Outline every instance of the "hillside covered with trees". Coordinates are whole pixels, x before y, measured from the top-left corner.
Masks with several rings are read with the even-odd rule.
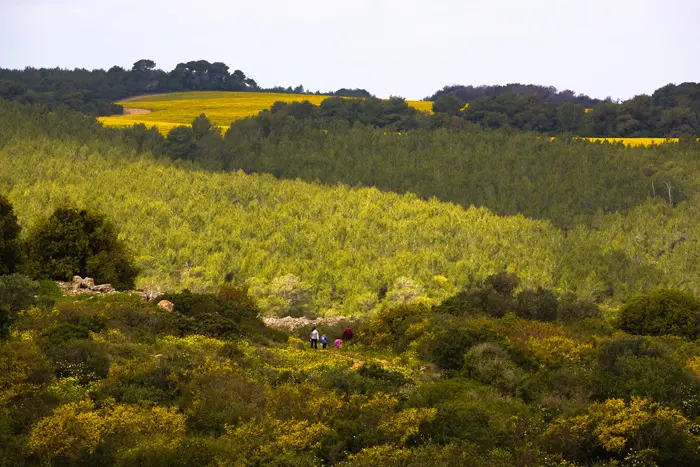
[[[256,117],[235,121],[224,134],[202,114],[188,126],[174,127],[165,138],[155,130],[138,125],[118,133],[141,151],[165,154],[174,160],[190,161],[202,169],[222,172],[269,173],[278,178],[367,186],[400,193],[413,193],[426,201],[432,197],[464,206],[483,206],[500,215],[521,215],[548,220],[567,230],[580,223],[589,225],[597,216],[628,211],[651,199],[675,208],[695,191],[699,147],[694,137],[684,138],[680,143],[630,148],[621,144],[593,143],[562,134],[552,141],[535,133],[515,132],[504,129],[485,129],[469,123],[460,129],[417,127],[413,125],[422,114],[400,99],[383,100],[372,98],[357,101],[331,97],[317,106],[307,103],[277,103]],[[75,132],[96,132],[93,122],[84,128]],[[30,123],[38,133],[50,131]]]
[[[517,273],[527,285],[573,291],[590,300],[624,299],[656,285],[680,287],[700,294],[697,270],[696,178],[697,145],[674,144],[644,150],[572,141],[542,141],[538,136],[476,129],[471,133],[436,132],[436,147],[449,148],[451,144],[482,149],[462,156],[466,174],[480,156],[484,165],[499,157],[532,161],[522,169],[533,171],[532,180],[541,180],[537,187],[524,185],[492,200],[509,200],[522,212],[538,208],[538,202],[567,221],[588,214],[585,222],[563,222],[564,228],[546,218],[534,220],[519,214],[501,217],[491,212],[499,206],[463,207],[433,199],[420,200],[407,185],[404,195],[380,192],[377,188],[351,188],[326,178],[332,186],[277,179],[271,175],[247,175],[243,172],[211,172],[188,160],[170,157],[172,150],[164,146],[165,155],[154,157],[148,150],[161,138],[156,131],[104,129],[91,118],[70,112],[58,113],[15,104],[2,104],[3,121],[7,122],[0,143],[0,188],[12,202],[23,227],[28,228],[63,204],[97,208],[116,224],[138,256],[142,272],[136,284],[176,288],[215,285],[229,272],[258,286],[260,298],[271,297],[289,273],[300,281],[316,310],[338,309],[350,313],[363,313],[377,305],[382,288],[395,286],[400,277],[409,277],[427,296],[439,301],[460,288],[470,279],[505,270]],[[406,164],[424,168],[423,173],[431,175],[428,157],[401,162],[405,147],[417,151],[429,141],[367,128],[355,128],[346,132],[316,132],[317,142],[352,154],[355,145],[377,156],[376,171],[384,164],[401,171]],[[206,151],[208,142],[221,140],[217,133],[211,141],[197,126],[188,130],[203,137],[192,146]],[[567,162],[581,158],[581,172],[566,179]],[[481,179],[498,188],[498,172],[485,172]],[[573,202],[578,195],[590,197],[590,212]],[[288,148],[303,133],[299,131],[283,139]],[[459,175],[456,162],[445,182]],[[503,189],[512,182],[504,171]],[[295,153],[279,151],[278,160]],[[606,200],[620,203],[604,210]],[[356,167],[373,168],[359,159]],[[528,167],[544,157],[547,163]],[[496,161],[489,170],[506,166]]]
[[[282,105],[231,125],[224,135],[203,116],[163,137],[155,128],[104,129],[93,117],[59,107],[0,101],[0,384],[0,465],[27,466],[309,466],[320,465],[396,467],[415,466],[531,467],[696,466],[700,461],[700,208],[698,201],[700,146],[694,138],[645,149],[598,143],[473,124],[439,126],[440,119],[409,110],[402,99],[368,99]],[[265,325],[285,317],[326,318],[313,322],[332,342],[351,326],[355,336],[337,348],[310,349],[308,320],[285,332]],[[139,294],[62,292],[53,280],[69,280],[78,273],[121,290],[140,288]]]

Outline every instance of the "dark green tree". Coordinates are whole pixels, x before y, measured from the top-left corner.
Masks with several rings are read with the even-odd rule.
[[[164,153],[175,160],[179,159],[190,160],[194,160],[197,153],[197,145],[192,126],[179,126],[172,129],[167,135],[164,146]]]
[[[154,69],[156,65],[157,64],[153,61],[149,59],[142,59],[140,60],[139,60],[133,64],[132,71],[139,71],[146,72]]]
[[[18,223],[11,204],[7,199],[0,195],[0,275],[9,274],[15,272],[20,263],[21,255],[21,250],[18,237],[20,232],[20,227]]]
[[[633,298],[619,310],[618,324],[621,329],[634,334],[647,335],[676,335],[695,339],[700,333],[700,300],[688,293],[680,290],[658,289],[645,294],[639,295]]]
[[[449,115],[457,115],[465,103],[453,94],[449,93],[445,94],[441,94],[433,104],[433,111],[437,113],[445,113]]]
[[[40,279],[69,280],[75,275],[94,278],[97,283],[109,283],[119,290],[133,288],[135,278],[138,272],[126,247],[118,238],[116,229],[103,215],[72,208],[62,208],[57,210],[47,219],[35,226],[26,241],[27,262],[26,269],[28,275]]]

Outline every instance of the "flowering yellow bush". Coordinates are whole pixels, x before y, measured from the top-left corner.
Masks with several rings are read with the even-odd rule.
[[[56,398],[64,402],[78,402],[87,398],[88,392],[88,388],[80,384],[79,378],[73,376],[65,378],[61,378],[46,388],[46,392]]]
[[[343,465],[348,467],[353,466],[363,467],[366,466],[385,467],[394,466],[402,466],[410,459],[411,455],[410,450],[389,445],[381,445],[363,449],[359,453],[349,456],[347,461]]]
[[[378,431],[385,439],[402,444],[406,443],[410,437],[418,433],[419,428],[422,423],[433,419],[437,413],[437,409],[433,408],[409,408],[385,418],[377,427]]]
[[[566,361],[577,363],[581,361],[582,355],[593,350],[593,345],[580,343],[568,338],[559,336],[540,339],[536,339],[531,337],[527,340],[527,345],[537,359],[543,363],[550,365],[560,364]]]
[[[267,410],[276,417],[286,419],[291,418],[315,420],[328,420],[346,405],[344,401],[334,392],[322,390],[315,384],[306,382],[299,384],[284,384],[270,388],[268,392],[267,403]]]
[[[213,338],[200,335],[189,335],[185,337],[165,336],[157,340],[157,345],[161,347],[173,349],[191,354],[215,353],[225,345],[224,341]]]
[[[93,453],[98,446],[109,437],[119,444],[126,444],[146,435],[157,434],[174,437],[185,434],[185,417],[172,408],[154,407],[150,409],[134,405],[118,404],[108,400],[101,409],[95,409],[89,400],[66,404],[56,409],[53,414],[40,420],[31,430],[27,444],[29,451],[44,458],[65,457],[76,459],[83,455]]]
[[[91,335],[92,340],[99,343],[112,343],[117,344],[124,343],[128,341],[128,337],[123,334],[119,329],[112,328],[105,331],[101,333],[96,333],[92,332]]]
[[[35,366],[41,366],[45,362],[45,358],[36,344],[31,340],[23,340],[12,342],[0,340],[0,408],[11,402],[13,398],[24,393],[29,392],[33,389],[39,386],[31,381],[30,377]]]
[[[273,463],[273,459],[281,459],[299,455],[318,448],[323,437],[329,432],[329,428],[320,423],[311,423],[307,421],[268,419],[264,420],[255,420],[241,425],[236,428],[227,427],[224,437],[236,445],[240,462],[235,465],[264,465],[268,463]]]
[[[304,345],[303,348],[289,347],[272,349],[268,349],[270,353],[274,356],[274,359],[264,360],[260,360],[259,364],[267,368],[280,371],[288,371],[292,369],[297,372],[311,374],[323,369],[327,369],[331,367],[346,368],[353,365],[352,361],[338,357],[334,351],[321,352],[319,351],[309,351]]]
[[[687,366],[696,376],[700,377],[700,356],[697,356],[692,358],[688,360],[687,365]]]
[[[627,404],[623,399],[610,399],[604,402],[590,406],[586,414],[557,420],[550,426],[545,436],[559,437],[563,435],[581,441],[592,435],[594,443],[611,453],[622,453],[628,449],[642,450],[652,447],[664,437],[672,434],[681,437],[681,440],[700,447],[700,438],[690,433],[690,422],[679,411],[664,407],[657,403],[647,399],[635,397]]]
[[[30,434],[27,446],[31,453],[46,457],[63,457],[76,458],[85,453],[93,453],[102,440],[104,428],[104,419],[96,412],[92,410],[92,403],[87,400],[75,403],[70,403],[57,408],[52,415],[41,420],[35,425]]]

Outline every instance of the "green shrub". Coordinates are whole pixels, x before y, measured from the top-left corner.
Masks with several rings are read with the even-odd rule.
[[[36,304],[36,297],[40,290],[40,285],[27,277],[17,274],[0,276],[0,306],[4,307],[11,312],[15,313]]]
[[[43,308],[52,308],[58,300],[62,297],[62,292],[59,286],[55,282],[48,280],[42,280],[37,282],[39,285],[37,293],[37,304]]]
[[[9,337],[9,328],[12,323],[11,318],[10,311],[6,308],[0,306],[0,339],[4,339]]]
[[[523,373],[511,359],[507,351],[502,347],[496,344],[490,343],[484,343],[473,346],[466,354],[462,372],[468,377],[485,384],[491,385],[505,392],[512,393],[515,389],[523,376]]]
[[[515,309],[515,314],[522,318],[540,321],[555,321],[558,315],[559,303],[553,292],[549,290],[539,287],[536,289],[526,289],[521,291],[517,296],[517,303]]]
[[[76,377],[83,383],[106,377],[110,364],[110,359],[103,347],[92,341],[90,336],[90,332],[100,332],[106,329],[107,321],[106,317],[93,314],[72,316],[66,321],[60,322],[43,330],[39,336],[39,345],[48,357],[54,361],[58,377]]]
[[[600,399],[611,398],[625,398],[633,396],[646,397],[682,410],[686,414],[692,416],[700,415],[700,380],[679,362],[665,355],[663,351],[646,339],[638,337],[628,337],[626,338],[604,341],[598,349],[598,369],[591,377],[594,396]]]
[[[408,397],[406,404],[410,407],[437,407],[437,413],[434,418],[421,424],[417,439],[444,444],[463,441],[478,443],[481,447],[513,446],[518,435],[518,426],[505,421],[519,419],[517,423],[525,422],[527,409],[523,403],[514,399],[501,396],[497,391],[474,382],[455,379],[426,383],[418,387],[415,392]]]
[[[123,467],[141,466],[158,467],[168,467],[176,465],[182,467],[198,467],[208,465],[220,465],[222,459],[236,458],[237,450],[235,445],[222,438],[196,436],[174,439],[167,437],[150,437],[143,440],[134,447],[120,452],[115,465]]]
[[[441,323],[442,328],[437,328],[434,340],[430,345],[432,349],[431,356],[431,360],[443,369],[458,370],[463,367],[465,354],[475,345],[487,342],[500,342],[504,340],[495,332],[483,326],[483,322],[446,321]]]
[[[636,336],[618,338],[606,340],[601,343],[598,348],[598,360],[599,368],[605,371],[614,371],[617,362],[620,358],[629,356],[638,357],[658,357],[662,356],[661,350],[654,346],[649,339]]]
[[[381,365],[375,362],[369,362],[363,364],[357,371],[365,380],[369,382],[368,386],[372,386],[373,392],[380,392],[390,393],[397,392],[403,386],[409,382],[403,374],[383,368]]]
[[[111,364],[111,358],[105,349],[90,339],[81,339],[67,342],[52,349],[51,356],[56,364],[56,376],[60,378],[75,377],[82,384],[105,378],[108,375]]]
[[[494,317],[501,317],[512,311],[514,306],[513,293],[519,282],[518,277],[514,274],[504,272],[491,275],[482,281],[470,284],[454,296],[445,300],[435,308],[434,312],[461,316],[479,313]]]
[[[22,275],[15,274],[0,276],[0,338],[5,338],[9,336],[9,327],[15,322],[18,312],[35,304],[37,301],[36,295],[39,290],[39,284]]]
[[[184,412],[188,414],[188,428],[197,433],[210,433],[219,436],[224,433],[226,425],[234,426],[254,418],[264,409],[266,393],[252,382],[246,379],[244,373],[222,373],[210,372],[203,374],[197,374],[182,389],[183,395],[178,402]]]
[[[11,274],[17,270],[21,260],[21,247],[18,239],[20,231],[20,227],[18,223],[11,204],[7,199],[0,195],[0,275]]]
[[[406,344],[403,338],[408,326],[430,314],[430,307],[424,303],[419,302],[417,303],[407,303],[391,306],[387,304],[382,304],[374,317],[370,320],[366,329],[367,339],[373,344],[377,346],[391,346],[398,350],[403,350]],[[336,337],[340,337],[339,333]],[[329,335],[329,339],[333,336]]]
[[[600,309],[595,303],[580,299],[574,293],[566,293],[559,299],[558,315],[557,319],[564,322],[571,321],[581,321],[587,319],[597,319],[602,317],[602,313]]]
[[[27,274],[38,279],[70,280],[75,275],[93,277],[97,283],[109,283],[118,289],[131,289],[138,272],[126,247],[118,238],[116,229],[104,216],[83,210],[62,208],[56,210],[49,218],[39,223],[30,233],[26,241],[27,261],[26,268]]]
[[[675,335],[695,339],[700,335],[700,300],[689,293],[677,290],[659,289],[634,297],[619,310],[618,325],[621,329],[634,334],[647,335]]]
[[[266,333],[267,329],[258,317],[258,310],[252,299],[245,292],[245,288],[235,291],[228,287],[217,296],[208,294],[193,293],[187,290],[180,293],[164,295],[162,299],[171,301],[175,306],[175,314],[180,317],[180,324],[182,332],[206,335],[219,338],[226,338],[243,337],[247,338]]]

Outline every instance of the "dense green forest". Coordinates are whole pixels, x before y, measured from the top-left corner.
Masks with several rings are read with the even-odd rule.
[[[279,178],[376,187],[383,190],[415,194],[426,201],[432,197],[464,206],[483,206],[500,215],[522,214],[533,218],[549,220],[559,227],[570,228],[581,223],[589,225],[601,215],[628,211],[651,199],[674,208],[695,193],[700,147],[694,138],[683,139],[679,144],[629,148],[621,144],[593,143],[563,135],[552,141],[537,134],[483,128],[469,123],[460,130],[416,128],[411,124],[420,113],[399,99],[383,100],[372,98],[358,101],[332,97],[316,107],[309,103],[276,104],[256,117],[237,121],[223,134],[203,116],[195,119],[191,126],[176,127],[164,138],[156,131],[140,125],[119,133],[122,143],[138,151],[165,154],[175,160],[191,161],[201,169],[228,172],[241,170],[247,173],[269,173]],[[37,121],[42,118],[40,110],[22,110],[16,106],[5,106],[6,111],[33,115],[7,118],[14,121],[26,120],[36,133],[62,134],[67,117],[60,118],[64,123],[51,123],[46,130]],[[83,118],[85,128],[74,128],[70,133],[116,135]],[[415,128],[409,131],[396,132],[396,126]]]
[[[138,128],[124,131],[103,128],[88,117],[70,112],[47,112],[37,107],[6,103],[0,106],[5,129],[0,138],[0,190],[12,201],[23,228],[29,229],[58,206],[68,205],[104,211],[136,253],[141,271],[137,286],[159,286],[166,289],[205,288],[217,284],[228,272],[251,284],[261,303],[274,305],[279,289],[290,281],[304,291],[314,310],[363,314],[380,304],[381,289],[395,287],[399,278],[408,277],[424,295],[438,302],[470,281],[504,269],[519,274],[527,286],[572,291],[591,300],[621,300],[657,285],[679,287],[700,294],[697,241],[699,233],[695,180],[698,145],[687,143],[640,149],[572,141],[547,142],[535,135],[476,129],[466,133],[435,132],[420,138],[359,127],[316,132],[313,139],[303,139],[303,127],[282,139],[276,157],[300,157],[297,167],[322,156],[309,151],[317,144],[357,158],[347,171],[368,168],[380,174],[384,165],[400,172],[407,166],[422,167],[426,177],[438,175],[430,160],[451,147],[479,149],[471,153],[452,152],[454,163],[444,165],[439,183],[448,186],[460,173],[454,169],[462,162],[466,175],[482,164],[483,199],[509,204],[462,207],[432,198],[420,200],[420,170],[400,178],[416,181],[414,186],[397,187],[406,194],[382,193],[376,188],[349,188],[347,184],[367,181],[335,179],[318,171],[304,177],[323,180],[325,185],[298,181],[282,181],[269,174],[201,170],[201,164],[145,151],[159,136],[157,132]],[[489,209],[530,212],[544,219],[533,220],[520,214],[500,218]],[[536,186],[504,170],[515,167],[539,182]],[[437,147],[420,159],[412,156],[428,143]],[[370,164],[354,146],[384,162]],[[206,153],[207,137],[193,144]],[[466,192],[477,177],[461,185]],[[569,164],[580,169],[567,176]],[[235,144],[248,144],[242,136]],[[494,187],[509,195],[500,197]],[[587,198],[591,206],[579,204]]]

